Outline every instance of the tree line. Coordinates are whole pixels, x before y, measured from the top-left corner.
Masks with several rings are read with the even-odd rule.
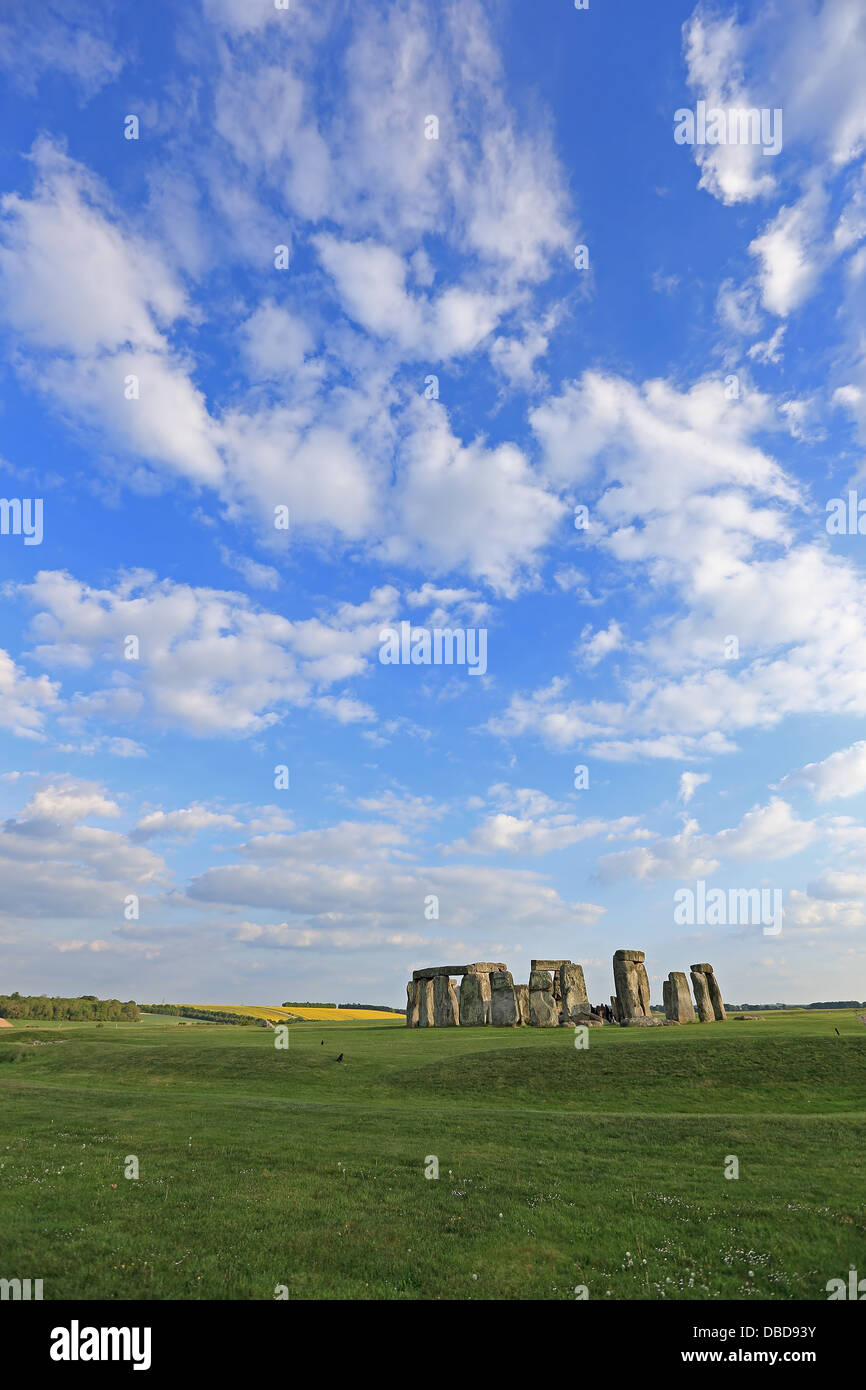
[[[254,1016],[225,1012],[218,1010],[198,1008],[194,1006],[171,1004],[142,1004],[140,1007],[144,1012],[173,1015],[210,1022],[226,1023],[234,1025],[268,1027],[266,1019]]]
[[[23,1019],[79,1021],[138,1021],[140,1016],[138,1005],[133,1001],[122,1002],[116,999],[101,1000],[91,994],[75,997],[24,996],[16,991],[9,995],[0,995],[0,1016],[8,1020]]]

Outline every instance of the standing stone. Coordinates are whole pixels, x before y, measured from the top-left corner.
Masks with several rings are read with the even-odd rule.
[[[553,996],[552,980],[548,972],[541,970],[535,970],[530,973],[529,994],[530,1024],[539,1027],[556,1027],[559,1022],[559,1012]]]
[[[459,1021],[459,1013],[458,1002],[453,980],[445,975],[437,975],[433,982],[434,1018],[434,1026],[457,1026]]]
[[[575,1013],[590,1014],[590,1009],[582,966],[567,962],[559,966],[558,977],[560,986],[561,1014],[563,1021],[567,1021]]]
[[[460,1026],[483,1026],[486,1022],[485,1011],[485,1001],[482,990],[482,980],[488,978],[479,974],[467,973],[462,980],[459,992],[459,1020]]]
[[[614,1019],[617,1023],[619,1021],[618,1002],[616,995],[610,995],[610,1004]]]
[[[664,982],[664,993],[665,1013],[668,1020],[682,1023],[695,1022],[695,1011],[691,999],[688,987],[688,983],[684,972],[670,972],[668,980]]]
[[[710,999],[716,1021],[726,1021],[726,1013],[721,992],[713,971],[707,972],[707,980]]]
[[[491,1021],[494,1026],[517,1026],[519,1022],[519,1012],[516,994],[511,973],[507,971],[494,971],[490,976],[492,996],[491,1007]]]
[[[519,1020],[521,1025],[528,1025],[530,1020],[529,985],[520,984],[515,987],[519,1013]]]
[[[489,971],[476,975],[480,982],[482,1002],[483,1004],[483,1022],[488,1025],[491,1023],[492,1003],[491,976]]]
[[[407,985],[407,998],[406,1021],[407,1026],[413,1028],[418,1028],[418,1012],[419,1008],[418,997],[419,990],[418,987],[419,982],[410,979]]]
[[[416,981],[418,988],[418,1027],[433,1027],[434,1021],[433,978],[423,978]]]
[[[620,1023],[633,1018],[650,1017],[650,995],[648,978],[644,963],[644,953],[636,950],[617,950],[613,958],[613,969],[618,1003],[617,1018]]]
[[[703,1023],[715,1021],[715,1016],[710,997],[707,977],[702,971],[692,968],[690,972],[695,1001],[695,1007],[699,1021]]]

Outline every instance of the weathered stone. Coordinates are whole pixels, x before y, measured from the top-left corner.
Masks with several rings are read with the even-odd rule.
[[[417,995],[418,1003],[418,1027],[434,1027],[433,978],[423,978],[417,981],[418,987]]]
[[[559,969],[561,965],[572,963],[564,960],[540,960],[532,959],[530,963],[530,970],[555,971]]]
[[[516,1026],[519,1022],[519,1010],[511,973],[505,970],[492,972],[490,978],[492,995],[491,1008],[491,1021],[494,1026]]]
[[[690,965],[690,970],[708,974],[713,974],[713,968],[711,964],[705,962]]]
[[[614,1017],[615,1021],[619,1022],[618,1001],[616,995],[610,995],[610,1004]]]
[[[560,985],[561,1015],[565,1021],[576,1012],[590,1013],[590,1008],[582,966],[570,962],[561,964],[558,973],[558,977]]]
[[[530,974],[529,987],[529,1021],[535,1027],[550,1027],[557,1026],[559,1019],[559,1010],[553,994],[553,984],[550,974],[545,970],[533,970]]]
[[[635,1016],[621,1020],[621,1026],[634,1027],[652,1027],[663,1026],[665,1021],[661,1018],[656,1016]]]
[[[503,971],[507,970],[507,964],[500,962],[476,962],[468,965],[467,969],[469,973],[487,975],[494,971]]]
[[[447,976],[437,975],[433,981],[434,1013],[434,1026],[457,1026],[459,1021],[459,1009],[457,996],[453,980]]]
[[[459,1026],[482,1026],[487,1022],[486,1015],[488,1011],[485,1006],[487,1002],[484,998],[482,990],[482,981],[487,977],[474,973],[467,973],[462,980],[459,991]]]
[[[419,1005],[418,998],[419,990],[417,981],[412,980],[407,983],[407,998],[406,1021],[407,1026],[413,1028],[417,1028],[418,1024],[418,1015]]]
[[[518,1004],[519,1016],[520,1025],[528,1025],[530,1021],[529,990],[528,985],[521,984],[514,987]]]
[[[541,990],[552,993],[552,977],[549,972],[542,970],[532,970],[530,974],[528,987],[531,993],[537,990]]]
[[[650,1011],[649,983],[645,967],[642,962],[643,953],[616,951],[613,960],[613,968],[618,1004],[618,1021],[623,1023],[626,1019],[648,1016]],[[641,955],[641,960],[634,959]]]
[[[713,972],[709,971],[706,975],[709,993],[710,1001],[714,1014],[715,1021],[726,1021],[726,1012],[721,992]]]
[[[701,971],[692,969],[690,973],[695,1002],[695,1009],[700,1023],[715,1021],[715,1016],[710,998],[707,975]]]
[[[483,1002],[484,1018],[484,1024],[491,1024],[492,998],[491,984],[490,981],[491,977],[490,972],[477,972],[477,977],[481,984],[481,993]]]
[[[427,967],[413,971],[413,979],[417,980],[424,979],[433,979],[439,976],[463,975],[469,971],[469,965],[447,965],[443,966]]]
[[[646,1016],[650,1015],[650,989],[648,977],[646,969],[643,963],[637,963],[636,966],[638,977],[639,998]]]
[[[688,987],[688,983],[684,972],[670,972],[668,979],[663,983],[665,1009],[666,1017],[670,1020],[682,1023],[695,1022],[695,1013]]]
[[[540,991],[529,991],[530,1022],[532,1026],[541,1027],[557,1027],[559,1022],[559,1012],[551,993]]]
[[[579,1013],[573,1013],[567,1022],[572,1026],[599,1027],[604,1026],[604,1021],[596,1015],[591,1013]]]

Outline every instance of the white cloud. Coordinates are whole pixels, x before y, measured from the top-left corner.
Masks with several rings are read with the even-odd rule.
[[[166,270],[158,252],[119,226],[101,185],[83,166],[70,159],[45,136],[35,143],[31,156],[37,180],[30,200],[7,193],[0,201],[3,217],[3,245],[0,251],[0,290],[5,314],[20,334],[37,345],[83,355],[116,350],[128,344],[155,352],[165,347],[160,328],[188,311],[183,290]]]
[[[418,565],[439,574],[461,569],[509,595],[534,574],[540,550],[545,546],[565,511],[563,504],[534,472],[522,451],[510,443],[489,448],[481,438],[465,445],[452,433],[445,411],[436,402],[418,402],[411,414],[412,430],[402,447],[403,470],[394,497],[396,526],[380,549],[387,562]]]
[[[679,783],[678,800],[683,804],[688,804],[692,799],[698,787],[710,781],[710,774],[703,774],[687,771],[680,774]]]
[[[189,807],[167,812],[160,810],[150,812],[141,819],[130,833],[130,839],[137,844],[156,838],[167,838],[191,841],[200,831],[218,828],[240,828],[242,822],[229,813],[215,812],[198,803]]]
[[[69,711],[79,718],[136,719],[146,713],[152,720],[202,736],[247,735],[275,723],[290,706],[313,706],[343,722],[370,718],[370,710],[351,696],[331,692],[333,684],[364,672],[377,646],[381,626],[394,620],[397,594],[385,586],[360,605],[340,604],[328,617],[293,620],[259,609],[241,594],[158,581],[144,571],[123,577],[115,589],[94,589],[63,573],[43,571],[23,591],[38,610],[32,624],[38,659],[50,666],[57,650],[62,658],[71,644],[82,654],[79,666],[94,670],[106,683],[77,697]],[[131,634],[139,639],[139,660],[124,660],[124,639]]]
[[[815,799],[820,802],[857,795],[866,789],[866,741],[860,740],[844,749],[835,752],[820,762],[810,763],[798,770],[783,777],[778,785],[779,789],[791,786],[803,786],[810,790]]]
[[[6,651],[0,649],[0,725],[21,737],[37,739],[43,737],[46,713],[55,710],[59,705],[58,684],[44,675],[33,678],[26,676]]]
[[[713,834],[701,833],[696,819],[687,820],[681,833],[669,838],[657,840],[653,844],[603,856],[598,860],[598,872],[603,883],[616,882],[623,879],[652,880],[666,878],[704,878],[715,872],[723,862],[737,862],[759,860],[772,861],[798,854],[817,838],[819,830],[815,824],[799,820],[788,804],[774,797],[767,805],[755,807],[745,814],[738,825]]]
[[[594,631],[589,623],[581,632],[580,642],[577,649],[577,654],[584,664],[594,668],[608,654],[624,645],[624,634],[621,626],[615,619],[611,619],[607,628]]]
[[[120,816],[120,809],[114,801],[108,798],[104,788],[95,782],[67,778],[41,786],[37,789],[22,812],[23,817],[34,820],[47,819],[61,821],[77,821],[96,816],[102,818]]]

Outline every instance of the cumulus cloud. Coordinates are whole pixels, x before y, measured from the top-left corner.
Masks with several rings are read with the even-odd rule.
[[[866,741],[860,740],[830,755],[821,761],[807,764],[802,768],[783,777],[778,785],[779,789],[801,786],[807,788],[818,802],[854,796],[866,789]]]
[[[65,661],[70,647],[76,651],[78,669],[89,669],[106,681],[87,694],[79,694],[68,710],[78,718],[138,719],[141,715],[198,735],[246,735],[275,723],[290,706],[312,706],[344,723],[371,718],[369,707],[352,696],[332,693],[331,687],[364,671],[377,644],[382,622],[393,622],[397,592],[385,585],[360,604],[339,604],[328,617],[293,620],[260,609],[240,594],[159,581],[144,571],[123,577],[114,589],[94,589],[64,573],[43,571],[23,591],[38,611],[31,626],[37,643],[34,653],[45,665]],[[131,634],[139,640],[138,659],[125,660],[125,638]]]
[[[710,774],[703,774],[687,771],[680,774],[679,783],[678,800],[684,804],[688,804],[692,799],[698,787],[710,781]]]

